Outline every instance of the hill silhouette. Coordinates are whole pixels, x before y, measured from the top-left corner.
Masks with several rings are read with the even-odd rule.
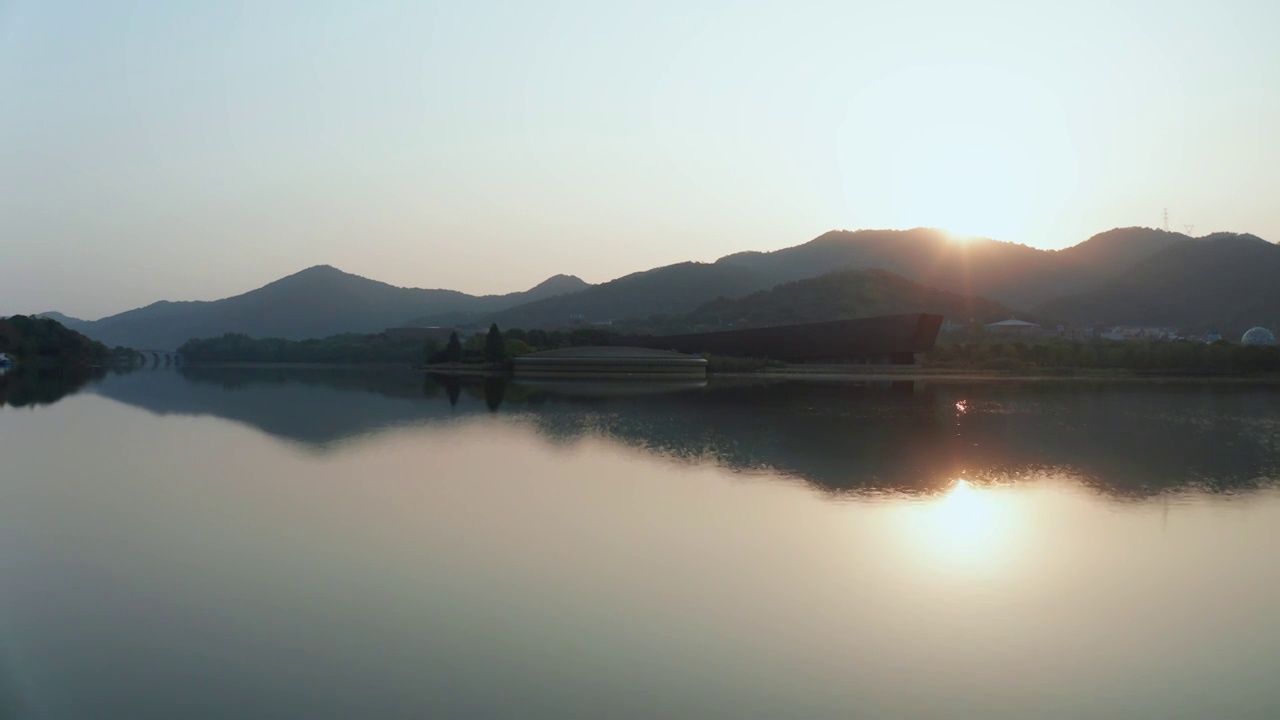
[[[1127,227],[1114,229],[1100,233],[1079,244],[1061,250],[1057,254],[1064,265],[1089,274],[1100,279],[1106,275],[1109,267],[1114,272],[1126,270],[1136,263],[1153,256],[1177,243],[1197,240],[1185,234],[1144,227]]]
[[[35,314],[34,317],[49,319],[56,321],[65,327],[74,330],[78,330],[89,322],[82,319],[69,316],[62,313],[52,311]]]
[[[1101,233],[1076,246],[1061,251],[1043,250],[1013,243],[981,238],[958,240],[941,230],[921,228],[903,231],[888,230],[830,231],[803,245],[767,253],[740,253],[722,258],[716,263],[749,268],[779,283],[811,277],[835,270],[876,268],[895,272],[925,285],[964,294],[987,297],[1013,307],[1028,308],[1064,294],[1078,292],[1175,243],[1191,239],[1185,235],[1146,228],[1124,228]]]
[[[80,325],[79,330],[105,343],[145,349],[175,349],[192,337],[213,337],[232,332],[258,337],[276,337],[297,340],[349,333],[371,333],[402,324],[408,318],[431,312],[466,311],[493,311],[587,285],[575,277],[557,276],[527,291],[504,295],[474,296],[451,290],[402,288],[350,274],[329,266],[315,266],[238,296],[215,301],[181,302],[166,301]]]
[[[920,228],[911,230],[830,231],[804,244],[771,252],[744,252],[726,256],[713,263],[682,263],[633,274],[583,290],[480,317],[448,318],[481,324],[495,322],[504,327],[532,327],[563,324],[573,315],[585,315],[591,320],[629,320],[664,314],[678,315],[693,311],[699,304],[720,298],[736,298],[783,284],[845,270],[883,269],[927,286],[968,296],[980,296],[1022,311],[1063,295],[1081,293],[1120,273],[1133,264],[1176,243],[1192,239],[1185,235],[1146,228],[1125,228],[1102,233],[1069,250],[1055,251],[981,238],[960,241],[940,230]]]
[[[1090,291],[1046,302],[1036,310],[1043,316],[1084,324],[1129,324],[1174,326],[1186,332],[1217,331],[1234,340],[1248,328],[1260,324],[1280,325],[1280,247],[1250,234],[1217,233],[1196,241],[1175,243]]]
[[[682,318],[719,299],[733,300],[782,285],[849,270],[881,269],[923,286],[969,298],[983,298],[1021,312],[1032,311],[1046,319],[1079,322],[1164,324],[1193,328],[1215,325],[1232,333],[1237,325],[1270,322],[1277,317],[1267,290],[1277,276],[1264,272],[1275,246],[1255,237],[1221,233],[1200,238],[1149,228],[1120,228],[1100,233],[1071,248],[1048,250],[982,238],[959,240],[939,230],[920,228],[909,230],[831,231],[800,245],[771,252],[746,252],[727,255],[712,263],[685,262],[634,273],[595,286],[569,275],[556,275],[526,292],[478,297],[455,291],[400,288],[319,265],[242,295],[213,302],[162,302],[90,323],[48,313],[106,344],[171,350],[192,337],[215,337],[230,332],[298,340],[348,333],[375,333],[396,325],[471,325],[532,328],[561,326],[580,316],[592,321],[635,321],[660,316]],[[1252,257],[1240,254],[1233,241],[1252,242],[1260,267],[1248,267]],[[814,309],[789,311],[755,309],[778,317],[812,315]],[[1211,269],[1216,278],[1206,284],[1203,275]],[[903,306],[897,311],[916,311],[930,308]],[[1194,294],[1186,295],[1186,287],[1199,284]]]
[[[931,288],[884,270],[849,270],[784,284],[735,299],[720,298],[703,304],[690,313],[674,316],[660,316],[623,323],[620,330],[661,334],[673,334],[719,329],[761,327],[919,312],[935,313],[959,322],[975,321],[985,323],[1008,317],[1012,311],[996,302]]]
[[[480,320],[497,322],[501,327],[534,327],[563,324],[575,315],[581,314],[593,319],[607,320],[689,312],[701,304],[719,297],[736,297],[777,285],[771,277],[744,268],[714,264],[686,262],[636,273],[574,293],[557,296],[510,308]]]

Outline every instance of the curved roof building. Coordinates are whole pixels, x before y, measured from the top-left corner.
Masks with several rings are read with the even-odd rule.
[[[1269,329],[1262,327],[1254,327],[1245,332],[1241,340],[1243,344],[1249,345],[1272,346],[1277,345],[1277,340],[1275,336]]]

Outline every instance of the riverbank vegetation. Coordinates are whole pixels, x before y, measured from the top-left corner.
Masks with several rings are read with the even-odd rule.
[[[1138,374],[1199,375],[1249,375],[1280,372],[1280,347],[1251,346],[1222,341],[1210,344],[1187,341],[1099,341],[1082,341],[956,343],[940,344],[921,358],[921,366],[932,369],[981,370],[1015,374],[1058,371],[1101,370],[1123,371]]]
[[[459,341],[456,332],[451,336],[447,345],[441,350],[433,352],[429,345],[427,355],[428,364],[500,365],[515,357],[536,352],[571,347],[610,344],[611,332],[601,329],[583,328],[567,331],[524,330],[516,328],[502,331],[494,323],[487,333],[470,335],[465,341]]]
[[[346,334],[300,341],[277,338],[253,338],[243,334],[231,333],[219,337],[190,339],[177,350],[186,362],[208,362],[354,364],[366,363],[459,364],[477,365],[501,363],[512,357],[548,349],[608,343],[610,332],[593,329],[576,329],[569,332],[513,329],[503,332],[492,326],[487,333],[461,335],[455,331],[446,342],[400,335],[376,334]]]
[[[220,337],[188,340],[177,351],[186,362],[322,363],[329,364],[370,363],[415,363],[423,361],[423,343],[421,339],[388,336],[384,333],[367,335],[355,334],[343,334],[324,338],[295,341],[278,338],[254,338],[238,333],[229,333]]]

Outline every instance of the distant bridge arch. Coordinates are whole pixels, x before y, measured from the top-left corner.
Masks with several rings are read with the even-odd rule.
[[[143,366],[160,367],[162,363],[165,367],[182,364],[182,356],[175,351],[156,349],[140,349],[136,351],[143,356]]]

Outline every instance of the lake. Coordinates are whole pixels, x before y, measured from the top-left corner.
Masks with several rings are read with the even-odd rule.
[[[73,380],[2,378],[0,418],[0,716],[15,718],[975,718],[1277,718],[1280,705],[1280,387],[1192,382],[715,382],[709,385],[527,384],[428,377],[401,370],[185,367]]]

